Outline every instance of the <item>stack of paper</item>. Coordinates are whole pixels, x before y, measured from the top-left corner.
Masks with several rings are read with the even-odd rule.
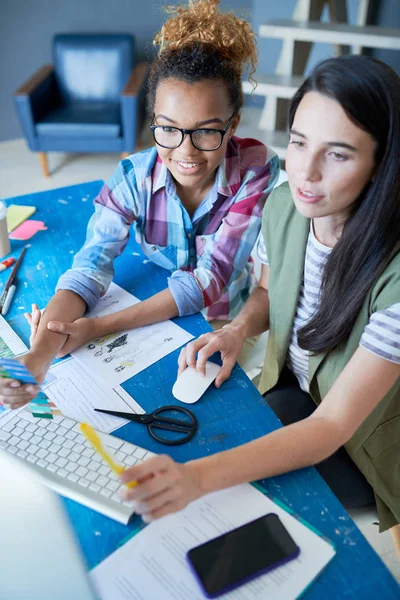
[[[230,489],[210,494],[192,503],[182,511],[153,522],[92,570],[91,575],[100,600],[202,600],[204,596],[186,560],[186,551],[237,527],[271,512],[278,515],[300,549],[300,554],[298,558],[267,573],[231,592],[224,594],[220,598],[232,600],[295,600],[304,591],[333,557],[336,553],[331,543],[321,537],[248,483]]]

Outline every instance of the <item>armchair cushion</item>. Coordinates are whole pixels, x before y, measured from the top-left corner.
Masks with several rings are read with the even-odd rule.
[[[109,138],[118,138],[121,134],[121,109],[119,103],[86,102],[82,103],[76,102],[62,105],[46,114],[36,125],[36,131],[39,136],[50,137],[71,137],[90,138],[94,137]]]

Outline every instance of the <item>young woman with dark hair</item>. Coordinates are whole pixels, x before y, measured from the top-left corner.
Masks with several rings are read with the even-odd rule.
[[[278,177],[280,162],[274,153],[257,140],[234,138],[243,102],[241,78],[246,64],[254,72],[257,56],[254,34],[246,21],[217,11],[219,0],[199,0],[184,7],[169,7],[171,15],[154,40],[161,52],[150,69],[148,104],[153,120],[151,128],[156,146],[122,160],[95,200],[95,212],[89,224],[86,244],[76,255],[71,269],[60,278],[56,293],[38,324],[40,313],[37,307],[31,318],[33,333],[31,350],[21,359],[40,384],[55,355],[62,356],[91,339],[115,332],[201,311],[216,329],[229,322],[238,314],[255,283],[251,253],[260,231],[263,206]],[[126,247],[132,223],[144,252],[150,260],[171,272],[167,289],[140,303],[110,316],[94,319],[81,317],[106,291],[113,278],[113,261]],[[38,391],[0,380],[0,400],[15,408],[30,400]],[[242,354],[244,361],[254,343],[250,340]]]
[[[124,492],[147,521],[181,508],[204,493],[313,465],[317,468],[347,509],[377,503],[381,531],[391,528],[400,550],[400,124],[400,79],[387,65],[363,56],[333,58],[319,64],[295,95],[289,112],[290,140],[286,161],[289,182],[274,190],[265,207],[259,253],[263,266],[260,283],[237,318],[222,330],[202,336],[180,352],[179,371],[190,365],[204,373],[206,359],[219,350],[224,364],[216,380],[217,387],[228,378],[245,339],[269,329],[269,340],[260,389],[285,427],[235,449],[181,465],[164,456],[154,458],[140,466],[129,469],[120,479],[140,481],[138,487]]]

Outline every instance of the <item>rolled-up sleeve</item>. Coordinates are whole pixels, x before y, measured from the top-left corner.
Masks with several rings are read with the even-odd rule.
[[[180,316],[192,314],[219,301],[223,293],[230,287],[233,282],[241,277],[260,232],[263,207],[278,179],[280,166],[278,156],[272,155],[266,164],[248,169],[229,209],[215,232],[208,235],[200,236],[199,245],[204,241],[204,246],[197,249],[197,263],[194,271],[182,270],[175,271],[169,279],[169,288],[177,304]]]
[[[139,196],[136,189],[136,182],[132,165],[128,159],[120,162],[114,173],[108,182],[104,184],[99,194],[94,201],[95,211],[89,222],[85,244],[75,256],[71,269],[61,276],[55,290],[69,290],[75,292],[85,300],[88,310],[94,307],[99,298],[106,292],[113,278],[114,272],[114,259],[122,253],[129,239],[129,230],[139,211]]]

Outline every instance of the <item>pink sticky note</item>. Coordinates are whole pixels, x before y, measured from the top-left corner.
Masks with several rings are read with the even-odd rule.
[[[46,230],[47,228],[44,223],[45,222],[34,220],[27,220],[14,230],[9,236],[10,239],[21,240],[27,240],[31,238],[36,232],[42,230]]]

